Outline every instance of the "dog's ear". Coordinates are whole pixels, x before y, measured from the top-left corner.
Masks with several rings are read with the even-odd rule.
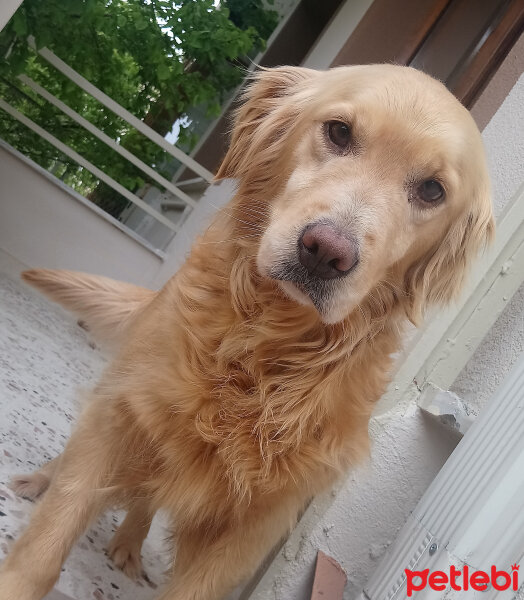
[[[216,179],[229,178],[266,178],[270,175],[267,169],[274,160],[279,157],[283,140],[288,138],[291,133],[293,122],[307,104],[307,100],[310,89],[302,84],[318,75],[317,71],[296,67],[280,67],[269,69],[261,69],[253,75],[242,96],[243,103],[237,111],[229,149],[216,175]]]
[[[405,286],[408,303],[406,311],[408,317],[415,325],[419,324],[427,306],[432,305],[446,305],[457,297],[462,287],[467,271],[478,252],[492,241],[495,231],[495,223],[493,217],[489,185],[486,181],[476,194],[477,198],[471,209],[454,222],[443,240],[407,271]]]

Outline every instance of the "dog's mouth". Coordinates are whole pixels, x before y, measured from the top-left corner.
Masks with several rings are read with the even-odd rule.
[[[337,287],[337,280],[333,279],[327,280],[311,276],[305,267],[294,260],[285,261],[273,266],[269,272],[269,277],[277,281],[290,283],[310,301],[321,315],[325,313],[327,308],[331,303]],[[284,291],[289,292],[289,287],[285,286]]]

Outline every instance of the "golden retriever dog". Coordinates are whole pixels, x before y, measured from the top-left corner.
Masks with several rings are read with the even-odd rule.
[[[230,146],[216,177],[238,179],[237,192],[193,248],[181,270],[158,292],[81,274],[56,271],[29,271],[25,278],[100,329],[119,338],[116,356],[97,384],[65,450],[32,491],[43,491],[52,470],[51,482],[28,527],[3,564],[0,573],[1,600],[40,600],[53,586],[72,544],[93,518],[107,506],[120,505],[129,511],[110,548],[116,560],[133,572],[153,514],[161,507],[171,516],[177,549],[171,576],[159,600],[214,600],[222,598],[242,579],[247,578],[288,531],[307,502],[368,453],[368,422],[375,403],[386,388],[393,353],[399,349],[404,321],[419,322],[428,304],[448,304],[460,289],[467,267],[494,230],[487,171],[480,135],[470,115],[440,82],[407,66],[377,65],[336,68],[325,72],[287,67],[259,71],[248,87],[238,111]]]

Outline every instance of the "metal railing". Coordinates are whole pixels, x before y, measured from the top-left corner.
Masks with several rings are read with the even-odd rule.
[[[63,75],[155,144],[208,183],[213,180],[213,174],[184,152],[169,142],[74,70],[47,48],[36,49],[34,38],[30,37],[27,42],[34,51]],[[196,201],[171,181],[167,179],[90,122],[39,84],[23,73],[17,77],[21,82],[105,144],[145,174],[153,181],[166,190],[167,195],[160,204],[160,210],[171,207],[187,212],[196,206]],[[166,227],[174,234],[179,230],[180,224],[173,221],[122,185],[69,146],[65,144],[0,97],[0,108],[45,140],[125,198],[135,206],[141,209],[156,221]]]

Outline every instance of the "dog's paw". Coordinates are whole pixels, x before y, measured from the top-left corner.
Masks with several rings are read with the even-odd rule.
[[[35,500],[45,492],[49,486],[50,482],[50,478],[42,473],[36,472],[36,473],[24,475],[16,475],[11,478],[8,485],[15,493],[17,495],[26,499]]]
[[[120,539],[117,532],[110,543],[107,551],[109,556],[117,567],[123,571],[130,579],[135,580],[143,575],[141,556],[141,546],[128,540]]]

